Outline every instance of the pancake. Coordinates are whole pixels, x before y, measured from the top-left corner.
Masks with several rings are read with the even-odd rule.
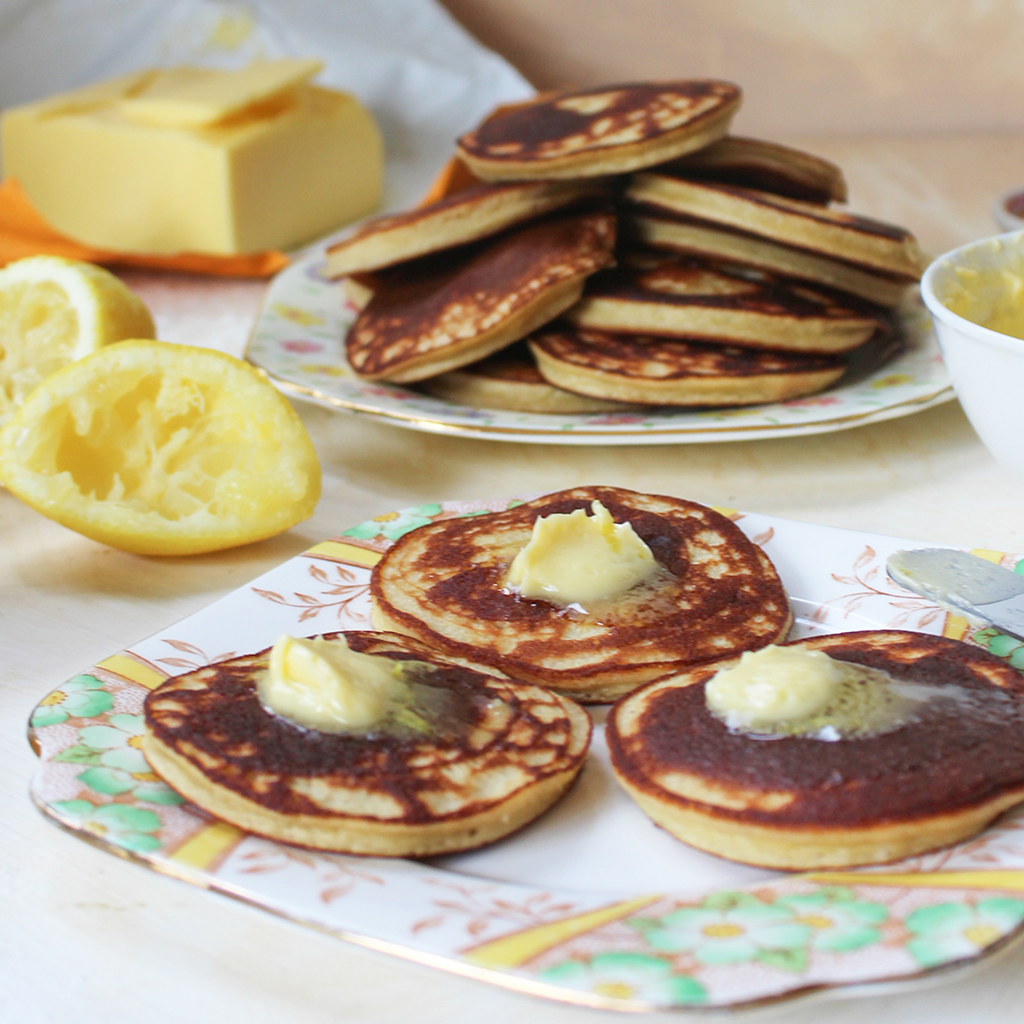
[[[153,769],[173,788],[207,812],[242,829],[277,840],[325,850],[379,856],[427,856],[479,847],[522,827],[549,807],[568,788],[585,759],[591,727],[588,714],[576,705],[541,688],[500,678],[482,669],[440,658],[412,638],[372,632],[346,633],[352,650],[418,663],[410,678],[439,710],[432,732],[323,733],[299,726],[266,710],[256,695],[255,680],[268,665],[268,651],[225,661],[170,679],[147,696],[143,750]]]
[[[673,162],[664,170],[677,176],[735,185],[772,193],[807,202],[826,205],[831,201],[846,202],[848,189],[841,169],[830,161],[787,146],[745,137],[730,135],[697,152]]]
[[[619,219],[622,232],[645,245],[689,255],[744,264],[800,280],[840,290],[866,301],[890,308],[900,304],[909,286],[907,280],[877,273],[834,259],[770,241],[732,228],[669,214],[650,207],[633,206]]]
[[[1024,679],[1009,664],[978,648],[947,638],[900,631],[834,634],[797,641],[797,646],[823,651],[837,659],[887,671],[898,680],[931,685],[940,696],[924,703],[919,714],[891,732],[830,740],[801,735],[756,738],[731,730],[705,706],[704,684],[726,661],[705,665],[648,686],[619,703],[610,715],[607,734],[615,776],[644,811],[666,830],[691,845],[726,858],[770,868],[803,869],[882,863],[911,856],[969,838],[1009,807],[1024,799]]]
[[[462,657],[586,702],[608,701],[652,679],[719,656],[760,647],[786,636],[792,616],[779,577],[767,556],[728,519],[709,508],[685,500],[599,486],[557,492],[502,512],[430,523],[401,537],[374,568],[371,583],[373,625],[415,636],[443,655]],[[505,574],[516,553],[527,544],[536,518],[590,507],[598,499],[617,523],[628,522],[651,549],[660,568],[654,585],[642,584],[613,601],[581,613],[543,601],[524,599],[502,588]]]
[[[590,397],[564,390],[545,379],[525,343],[521,342],[481,361],[430,379],[422,383],[420,390],[448,401],[477,408],[494,409],[542,414],[580,414],[631,410],[637,408],[635,404]]]
[[[545,329],[532,336],[529,343],[543,377],[560,388],[605,399],[679,406],[724,406],[783,401],[820,391],[841,377],[847,366],[842,357],[748,349],[661,338],[567,328]]]
[[[575,326],[606,331],[694,339],[736,346],[809,353],[836,353],[858,347],[887,322],[881,310],[817,286],[805,285],[758,269],[647,250],[622,254],[622,265],[589,281],[582,300],[565,315]]]
[[[592,180],[477,184],[425,206],[394,215],[374,219],[362,225],[353,234],[328,248],[326,275],[332,277],[373,270],[487,237],[510,227],[607,191],[604,182]]]
[[[424,258],[379,274],[379,285],[346,336],[346,354],[353,371],[362,379],[412,383],[484,358],[522,338],[578,301],[586,276],[612,263],[616,220],[610,212],[590,212],[550,218],[467,248]]]
[[[645,172],[635,176],[625,192],[629,200],[658,207],[674,213],[732,227],[762,237],[910,281],[917,281],[926,263],[912,234],[900,227],[768,193],[735,186],[687,180],[664,173]]]
[[[352,274],[342,278],[341,283],[346,300],[358,311],[364,309],[372,297],[374,292],[380,287],[381,279],[378,274],[367,272],[361,272]]]
[[[528,102],[495,110],[480,126],[458,139],[458,155],[481,180],[513,180],[537,178],[572,178],[616,174],[655,165],[705,147],[725,135],[741,100],[741,89],[730,83],[711,80],[629,83],[542,96]]]

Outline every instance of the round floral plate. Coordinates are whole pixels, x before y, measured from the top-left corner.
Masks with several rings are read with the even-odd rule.
[[[609,769],[598,710],[593,749],[576,786],[550,812],[517,834],[479,851],[422,862],[329,855],[279,844],[241,832],[189,805],[152,773],[139,748],[145,694],[169,676],[269,646],[283,631],[305,636],[345,628],[369,628],[369,569],[399,536],[431,520],[487,513],[519,503],[503,501],[425,505],[380,516],[323,542],[183,621],[86,669],[44,698],[32,714],[29,737],[40,759],[30,790],[42,813],[79,838],[151,868],[359,944],[524,992],[593,1007],[634,1011],[749,1007],[808,993],[856,994],[867,983],[904,983],[956,967],[970,967],[1019,936],[1024,926],[1024,813],[1010,813],[975,839],[940,852],[879,868],[783,875],[727,862],[686,846],[652,824],[615,783]],[[851,629],[904,628],[967,639],[1024,668],[1024,644],[991,628],[979,629],[889,582],[884,568],[887,555],[914,542],[723,510],[774,560],[793,602],[797,636]],[[1024,558],[994,552],[978,553],[1024,573]]]
[[[828,432],[907,415],[950,400],[954,396],[929,317],[918,300],[901,315],[905,343],[899,354],[872,371],[858,373],[854,370],[836,386],[822,394],[792,401],[744,408],[693,410],[662,408],[626,413],[551,415],[477,409],[434,398],[407,387],[358,381],[344,357],[343,339],[356,314],[338,282],[323,277],[325,262],[323,246],[308,251],[272,280],[247,348],[247,359],[266,371],[284,391],[332,407],[369,415],[403,427],[430,432],[495,440],[564,444],[653,444],[740,440]]]

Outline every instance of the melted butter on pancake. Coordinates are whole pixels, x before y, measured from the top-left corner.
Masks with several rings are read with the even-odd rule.
[[[302,726],[324,732],[341,732],[368,727],[379,722],[409,697],[409,685],[401,676],[403,663],[384,657],[364,654],[351,650],[344,638],[329,641],[321,639],[297,639],[285,634],[280,637],[271,650],[268,669],[258,681],[257,689],[261,701],[268,710]]]
[[[744,653],[737,664],[720,670],[705,685],[705,700],[710,711],[725,722],[731,730],[756,736],[802,736],[829,741],[889,733],[917,719],[922,704],[933,699],[950,699],[949,688],[920,683],[901,682],[883,670],[834,659],[822,651],[770,645],[758,651]]]
[[[505,582],[507,587],[527,599],[543,600],[565,607],[576,605],[585,609],[595,602],[603,602],[631,590],[654,573],[658,567],[650,548],[635,532],[629,522],[618,524],[599,500],[592,503],[590,516],[582,509],[540,517],[534,522],[530,540],[516,555],[509,568]]]

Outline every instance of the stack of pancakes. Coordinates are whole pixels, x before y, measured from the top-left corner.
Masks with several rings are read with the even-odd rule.
[[[892,311],[924,265],[915,240],[908,231],[832,208],[847,197],[839,167],[790,147],[727,135],[742,94],[731,83],[701,80],[630,84],[555,94],[495,110],[481,125],[458,140],[457,154],[422,206],[368,222],[328,250],[328,275],[345,278],[348,295],[361,310],[346,339],[347,361],[362,380],[411,383],[458,403],[494,408],[557,413],[605,411],[640,405],[719,406],[786,400],[819,391],[842,377],[852,354],[893,334]]]

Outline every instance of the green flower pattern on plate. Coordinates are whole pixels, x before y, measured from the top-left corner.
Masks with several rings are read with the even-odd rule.
[[[675,973],[672,964],[663,958],[637,953],[601,953],[586,961],[570,960],[547,969],[540,974],[540,978],[567,987],[616,999],[652,1002],[658,1005],[683,1005],[703,1002],[708,994],[700,982],[688,975]]]
[[[889,915],[886,906],[858,900],[849,889],[827,888],[808,895],[784,896],[771,902],[743,892],[723,892],[710,895],[697,906],[680,908],[658,919],[635,919],[630,923],[639,930],[653,949],[666,954],[691,953],[699,964],[711,966],[756,961],[786,970],[801,971],[807,967],[809,949],[843,953],[878,941],[882,935],[876,927]]]
[[[107,796],[116,796],[130,792],[139,800],[164,805],[181,804],[184,800],[153,773],[140,748],[140,740],[145,731],[144,719],[142,715],[114,714],[107,719],[107,724],[83,727],[79,732],[80,742],[54,756],[53,761],[82,764],[88,767],[78,775],[78,780],[94,791]]]
[[[61,688],[50,693],[35,710],[31,719],[31,725],[36,728],[63,723],[71,717],[86,718],[96,717],[110,710],[113,706],[113,696],[104,689],[102,681],[92,675],[80,674],[67,681]]]
[[[1014,930],[1024,919],[1024,900],[998,897],[980,901],[975,905],[960,903],[947,903],[919,908],[907,916],[906,925],[914,935],[906,944],[908,952],[925,968],[976,956],[980,951]]]
[[[112,803],[98,806],[86,800],[57,801],[50,806],[72,820],[77,827],[115,845],[139,853],[151,852],[160,848],[162,842],[153,834],[159,830],[161,823],[159,817],[151,811],[123,804]]]
[[[432,517],[443,511],[439,504],[426,504],[405,509],[395,512],[389,512],[344,531],[342,535],[366,540],[383,537],[393,542],[413,530],[430,522]]]
[[[851,890],[841,887],[828,887],[811,894],[784,896],[778,899],[774,905],[785,907],[794,912],[796,922],[810,927],[809,945],[812,949],[840,953],[848,952],[878,942],[882,936],[878,927],[889,917],[888,908],[883,904],[859,900]]]

